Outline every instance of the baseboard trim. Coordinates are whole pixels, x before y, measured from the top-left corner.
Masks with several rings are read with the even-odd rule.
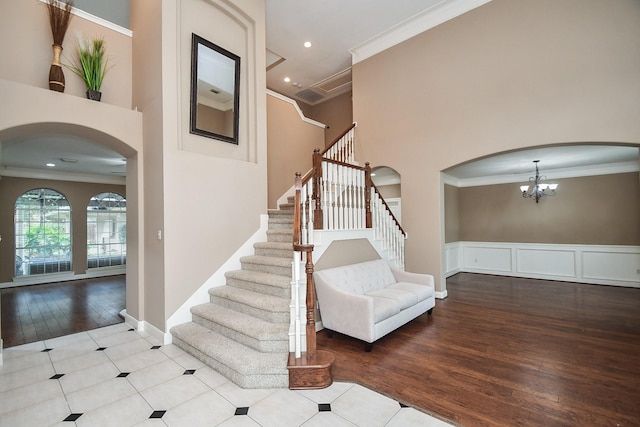
[[[140,321],[127,313],[125,309],[120,312],[120,316],[124,318],[125,323],[138,331],[143,331],[149,334],[151,337],[156,339],[161,342],[165,345],[172,343],[172,337],[170,333],[163,332],[156,327],[149,323],[145,321]]]
[[[436,299],[443,299],[447,298],[448,294],[447,290],[446,289],[442,292],[434,292],[434,295]]]

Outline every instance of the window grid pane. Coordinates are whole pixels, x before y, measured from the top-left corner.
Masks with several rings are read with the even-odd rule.
[[[71,271],[71,209],[68,201],[65,196],[54,190],[43,188],[27,191],[16,200],[14,218],[16,244],[15,249],[15,276],[22,276]]]
[[[87,250],[88,268],[106,267],[126,264],[126,199],[121,195],[114,193],[101,193],[91,198],[87,210]]]

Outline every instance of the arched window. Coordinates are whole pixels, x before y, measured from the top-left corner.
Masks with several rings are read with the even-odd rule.
[[[88,268],[106,267],[126,264],[126,198],[116,193],[100,193],[91,198],[87,207],[87,248]]]
[[[55,190],[44,188],[37,188],[24,193],[16,200],[14,217],[15,231],[15,276],[23,276],[70,271],[71,267],[71,207],[65,196]]]

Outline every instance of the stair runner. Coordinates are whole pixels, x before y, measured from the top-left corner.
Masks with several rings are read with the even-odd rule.
[[[293,256],[292,238],[293,228],[293,200],[289,198],[289,203],[280,205],[278,210],[269,210],[267,241],[254,244],[255,255],[241,258],[241,270],[226,272],[226,285],[209,289],[210,302],[190,308],[193,321],[171,328],[174,343],[243,388],[286,388],[289,384],[289,374],[287,368],[289,352],[290,299],[291,263]]]

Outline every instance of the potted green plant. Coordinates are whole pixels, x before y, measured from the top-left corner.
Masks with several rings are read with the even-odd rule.
[[[104,77],[108,69],[108,59],[105,53],[105,43],[103,38],[95,38],[86,43],[79,38],[76,53],[73,64],[67,66],[86,83],[87,91],[87,98],[93,100],[100,101],[101,95],[100,91]]]

